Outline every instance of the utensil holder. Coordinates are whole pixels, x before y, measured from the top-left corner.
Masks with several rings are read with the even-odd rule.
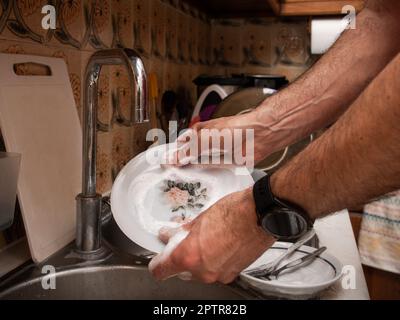
[[[21,156],[20,154],[14,153],[0,152],[0,231],[1,231],[9,227],[13,223],[15,207],[18,177],[19,173]]]

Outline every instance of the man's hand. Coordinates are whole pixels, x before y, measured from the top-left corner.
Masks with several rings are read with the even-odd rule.
[[[200,161],[199,163],[193,162],[200,156],[210,158],[216,154],[221,157],[221,162],[216,165],[218,166],[245,165],[250,163],[254,164],[264,159],[269,155],[277,150],[273,148],[273,133],[269,130],[268,125],[274,121],[272,115],[267,118],[265,109],[263,123],[259,122],[258,115],[255,110],[250,113],[234,116],[220,118],[204,122],[197,123],[189,130],[178,137],[177,141],[178,151],[174,151],[169,155],[168,164],[179,166],[183,166],[189,164],[201,165],[205,163]],[[229,154],[233,156],[226,159],[232,159],[232,163],[223,163],[223,154]],[[248,140],[247,130],[253,130],[254,136],[251,135],[252,139]],[[245,159],[247,163],[238,163],[237,159],[241,160]],[[235,158],[235,151],[239,154],[240,158]],[[207,165],[215,165],[211,160]]]
[[[154,258],[149,266],[151,272],[157,279],[162,280],[184,272],[190,272],[194,279],[207,283],[221,282],[226,284],[231,282],[237,277],[239,273],[253,262],[275,242],[274,238],[263,231],[257,224],[254,201],[251,188],[226,196],[195,219],[184,226],[189,232],[188,236],[183,240],[169,256],[164,259]],[[166,243],[173,233],[165,229],[159,236]]]

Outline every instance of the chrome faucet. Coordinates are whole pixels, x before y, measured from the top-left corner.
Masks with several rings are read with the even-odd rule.
[[[97,128],[98,92],[98,85],[101,69],[103,65],[121,65],[125,66],[128,72],[132,90],[131,101],[131,123],[140,123],[148,121],[147,79],[143,62],[139,56],[134,50],[128,49],[108,49],[98,51],[91,56],[88,63],[85,74],[85,85],[83,115],[83,151],[82,174],[82,193],[76,196],[77,206],[77,220],[76,245],[78,253],[97,253],[101,248],[101,207],[102,197],[96,191],[96,162]]]

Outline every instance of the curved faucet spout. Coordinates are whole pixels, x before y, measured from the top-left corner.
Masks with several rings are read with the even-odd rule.
[[[147,122],[149,117],[147,95],[147,78],[143,62],[139,55],[134,50],[128,49],[108,49],[98,51],[91,56],[88,63],[85,74],[85,84],[83,114],[83,155],[82,178],[82,193],[77,196],[77,237],[76,241],[79,252],[92,252],[99,249],[101,237],[100,224],[101,198],[96,191],[96,162],[97,128],[98,92],[98,84],[101,70],[103,65],[123,65],[127,70],[132,92],[131,97],[131,115],[130,124]]]

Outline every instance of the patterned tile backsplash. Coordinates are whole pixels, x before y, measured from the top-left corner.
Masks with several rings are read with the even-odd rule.
[[[58,57],[64,59],[67,65],[77,109],[81,116],[83,99],[82,80],[87,62],[92,53],[99,49],[121,46],[135,48],[142,56],[148,73],[155,72],[159,81],[159,103],[164,90],[184,88],[190,96],[193,104],[196,99],[196,89],[191,81],[200,74],[219,74],[228,75],[232,73],[285,74],[291,81],[305,71],[312,62],[306,20],[289,20],[284,22],[273,18],[257,19],[211,20],[203,13],[178,0],[8,0],[0,1],[0,52]],[[148,146],[145,137],[150,125],[125,126],[123,120],[129,118],[130,91],[128,78],[124,69],[119,67],[106,67],[102,72],[99,90],[99,129],[98,184],[98,192],[104,192],[110,189],[113,179],[125,163]],[[41,8],[47,4],[55,5],[57,14],[57,30],[44,30],[41,26]]]

